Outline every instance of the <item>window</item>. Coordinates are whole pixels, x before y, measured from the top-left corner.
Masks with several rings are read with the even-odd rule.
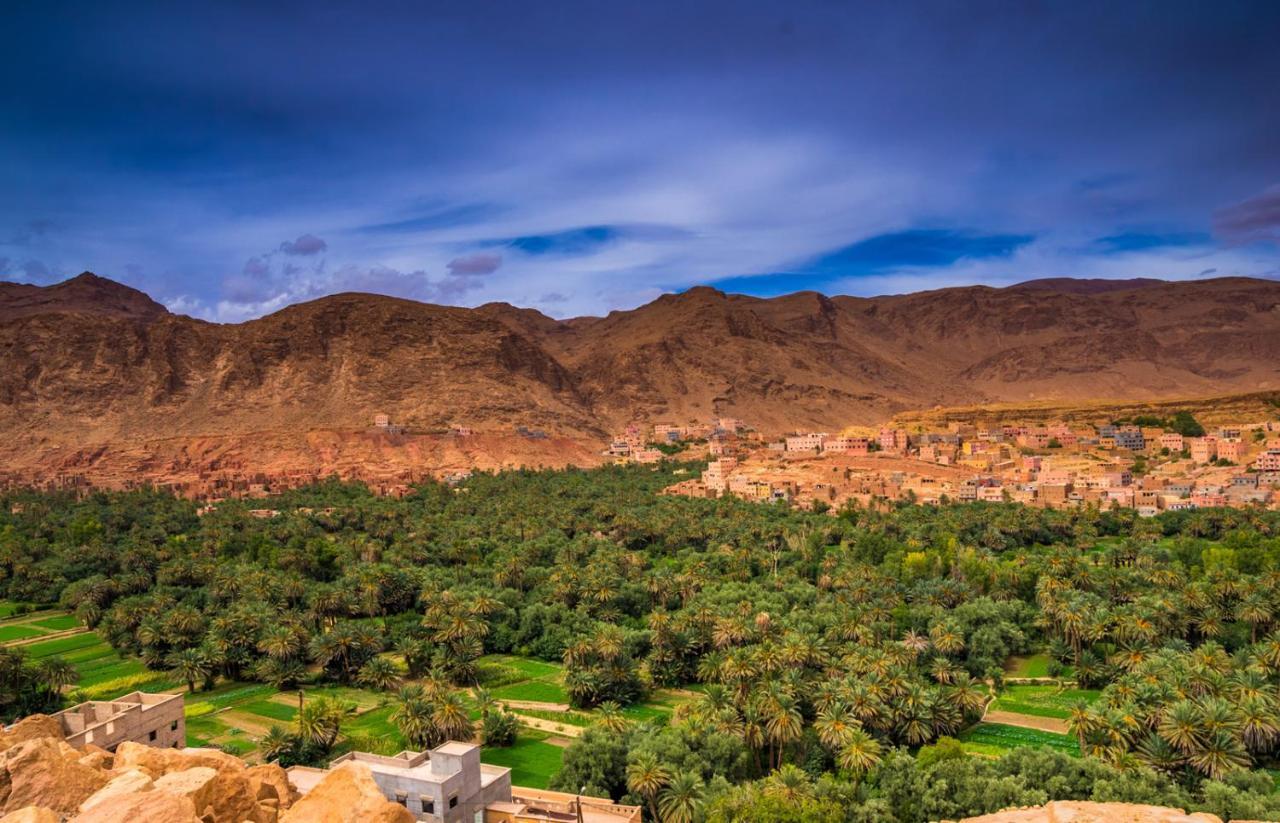
[[[178,720],[171,721],[170,728],[171,731],[177,731],[178,727]]]
[[[456,795],[449,798],[449,808],[451,809],[457,806],[458,799]]]
[[[149,733],[149,740],[154,742],[157,738],[157,731],[152,729]]]
[[[407,807],[407,803],[408,797],[407,792],[401,791],[396,791],[396,802],[403,806]]]
[[[421,810],[427,814],[434,814],[434,800],[425,796],[420,796]]]

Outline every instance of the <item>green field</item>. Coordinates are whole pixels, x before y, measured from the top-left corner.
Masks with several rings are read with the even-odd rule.
[[[1009,659],[1005,664],[1005,673],[1008,678],[1050,678],[1049,667],[1052,658],[1046,652],[1027,656],[1016,656]],[[1073,669],[1069,666],[1065,666],[1058,677],[1070,677]]]
[[[0,642],[5,642],[41,636],[46,633],[42,631],[37,627],[26,625],[20,625],[9,624],[5,625],[0,625]]]
[[[1076,756],[1080,754],[1077,740],[1071,736],[1000,724],[983,722],[962,732],[958,737],[966,750],[979,754],[998,756],[1011,749],[1029,746],[1035,747],[1046,746]]]
[[[0,643],[8,643],[76,629],[80,624],[77,618],[67,612],[49,611],[34,611],[18,614],[24,607],[7,601],[0,601]]]
[[[1011,685],[1004,691],[992,705],[992,709],[1051,718],[1064,719],[1069,718],[1072,705],[1081,700],[1091,703],[1097,700],[1100,694],[1099,690],[1069,688],[1063,689],[1050,685]]]
[[[561,769],[563,762],[563,748],[544,742],[547,735],[537,731],[522,729],[515,744],[507,748],[485,747],[480,755],[483,763],[511,768],[511,781],[513,785],[546,789],[551,778]]]

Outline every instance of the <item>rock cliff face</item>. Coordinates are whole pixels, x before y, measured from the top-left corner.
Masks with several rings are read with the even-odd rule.
[[[112,754],[91,745],[76,749],[63,740],[58,722],[39,715],[24,719],[0,739],[0,823],[140,823],[311,823],[318,820],[327,823],[412,823],[414,817],[403,807],[384,798],[367,768],[353,763],[326,775],[304,800],[299,801],[282,768],[272,764],[250,767],[238,758],[213,749],[157,749],[126,741]]]
[[[592,462],[605,435],[633,420],[686,422],[716,415],[742,417],[763,431],[876,423],[902,410],[989,402],[1143,400],[1280,389],[1280,282],[1228,278],[1185,283],[1052,280],[999,289],[975,287],[867,299],[803,293],[765,300],[698,288],[604,317],[562,321],[499,303],[466,310],[369,295],[342,294],[299,305],[241,325],[218,325],[172,314],[140,292],[88,273],[52,287],[0,284],[0,466],[36,480],[67,472],[92,477],[127,475],[160,480],[232,466],[249,475],[386,469],[389,474],[479,466],[584,464]],[[391,443],[368,439],[372,418],[383,412],[410,432]],[[448,444],[438,436],[453,424],[486,432],[491,440]],[[547,439],[516,434],[518,428],[547,432]]]

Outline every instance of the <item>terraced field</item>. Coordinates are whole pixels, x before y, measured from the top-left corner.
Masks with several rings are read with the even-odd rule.
[[[60,656],[74,666],[80,677],[74,688],[88,699],[111,699],[135,690],[185,692],[187,688],[166,671],[149,671],[140,660],[122,657],[95,631],[81,630],[75,616],[57,611],[18,613],[21,604],[0,603],[0,639],[0,643],[18,643],[32,659]],[[273,726],[291,726],[299,710],[299,692],[282,692],[264,684],[234,682],[220,684],[211,691],[186,694],[187,744],[195,746],[217,746],[253,761],[260,738]],[[516,656],[490,655],[479,661],[480,680],[493,696],[519,714],[578,730],[595,722],[595,712],[569,710],[561,665]],[[352,749],[391,754],[410,747],[391,720],[393,696],[354,688],[324,686],[303,689],[304,698],[332,697],[354,705],[356,709],[333,756]],[[514,784],[544,789],[561,766],[569,728],[561,735],[522,726],[516,744],[507,748],[484,748],[481,759],[487,763],[512,768]],[[685,696],[662,691],[644,703],[624,708],[623,714],[634,722],[668,722],[675,707]],[[478,709],[472,708],[473,720],[479,717]]]

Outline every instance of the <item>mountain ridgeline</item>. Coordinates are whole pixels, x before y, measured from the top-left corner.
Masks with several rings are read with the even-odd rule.
[[[87,273],[49,288],[0,282],[0,428],[9,465],[83,467],[125,456],[157,476],[183,461],[224,460],[207,444],[237,442],[247,449],[233,461],[252,469],[251,439],[260,437],[273,459],[287,462],[290,451],[343,450],[342,440],[318,447],[314,433],[366,431],[376,413],[421,432],[462,425],[481,431],[542,430],[552,443],[583,444],[563,462],[577,462],[609,434],[633,420],[685,422],[717,415],[739,417],[764,431],[873,424],[903,410],[999,402],[1161,399],[1280,389],[1280,282],[1235,277],[1191,282],[1045,280],[1005,288],[967,287],[877,298],[829,297],[809,291],[766,300],[697,287],[628,311],[562,321],[502,303],[466,309],[365,294],[336,294],[240,324],[216,324],[176,315],[137,290]]]

